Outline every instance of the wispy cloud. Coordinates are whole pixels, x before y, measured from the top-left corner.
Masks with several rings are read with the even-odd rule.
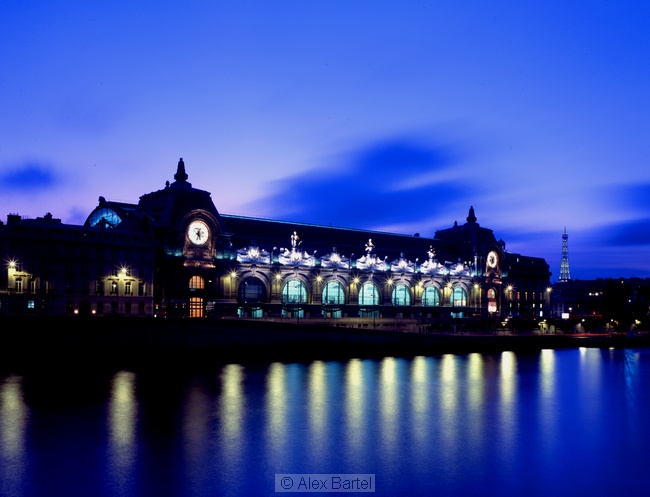
[[[465,159],[463,150],[456,146],[424,142],[412,137],[390,137],[352,150],[338,157],[336,163],[300,174],[273,184],[272,193],[254,203],[255,210],[268,210],[274,217],[304,222],[373,229],[382,226],[404,223],[411,224],[429,219],[433,210],[447,202],[471,196],[472,188],[465,184],[444,179],[444,172],[458,165]]]
[[[26,162],[9,168],[0,174],[0,190],[7,190],[29,192],[34,192],[46,190],[56,186],[61,183],[61,179],[53,167],[49,164],[34,162]]]

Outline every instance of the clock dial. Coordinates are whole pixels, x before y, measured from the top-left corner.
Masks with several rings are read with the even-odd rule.
[[[491,251],[488,255],[487,259],[487,263],[490,268],[492,268],[496,267],[498,260],[497,254],[493,251]]]
[[[209,235],[209,229],[207,225],[203,221],[195,220],[188,225],[187,235],[191,243],[198,245],[204,245],[208,241]]]

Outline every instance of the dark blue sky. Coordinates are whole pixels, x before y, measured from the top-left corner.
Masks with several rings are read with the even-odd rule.
[[[193,186],[210,191],[218,209],[225,213],[430,235],[465,219],[470,205],[475,206],[478,222],[506,241],[508,250],[547,258],[555,281],[559,274],[562,231],[568,229],[572,278],[650,276],[650,121],[650,3],[639,1],[452,2],[312,1],[165,1],[155,3],[11,0],[0,5],[0,217],[12,212],[35,218],[49,212],[69,223],[82,223],[101,195],[110,199],[137,202],[140,195],[163,187],[172,177],[179,157],[183,157]]]

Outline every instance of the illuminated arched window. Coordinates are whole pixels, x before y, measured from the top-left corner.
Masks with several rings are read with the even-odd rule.
[[[91,227],[102,226],[100,227],[114,228],[120,224],[122,220],[118,214],[113,210],[109,208],[103,207],[95,210],[88,218],[87,222]]]
[[[408,306],[411,302],[411,298],[410,294],[409,289],[406,285],[401,284],[394,287],[392,294],[392,305],[397,306]]]
[[[440,306],[440,296],[439,292],[437,288],[432,286],[428,286],[424,291],[422,297],[422,306]]]
[[[367,282],[361,286],[359,293],[359,305],[365,306],[368,305],[379,305],[379,293],[376,286],[373,283]]]
[[[345,303],[345,298],[343,286],[339,282],[329,281],[323,290],[322,297],[322,303],[326,305],[341,305]]]
[[[192,290],[199,290],[204,289],[204,279],[201,277],[196,275],[191,277],[189,284],[189,289]]]
[[[454,287],[451,298],[451,306],[457,307],[458,306],[467,306],[467,295],[464,289],[460,287]]]
[[[258,303],[266,301],[266,288],[263,282],[259,278],[253,277],[247,277],[240,285],[238,289],[238,301],[241,303]]]
[[[282,292],[282,303],[285,304],[291,303],[292,304],[302,304],[307,303],[307,290],[305,285],[302,281],[295,279],[288,281],[285,285]]]

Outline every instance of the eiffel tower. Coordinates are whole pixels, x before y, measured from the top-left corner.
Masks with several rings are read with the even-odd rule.
[[[565,226],[564,231],[562,238],[562,253],[560,273],[559,282],[567,282],[570,278],[569,260],[568,249],[568,236]]]

